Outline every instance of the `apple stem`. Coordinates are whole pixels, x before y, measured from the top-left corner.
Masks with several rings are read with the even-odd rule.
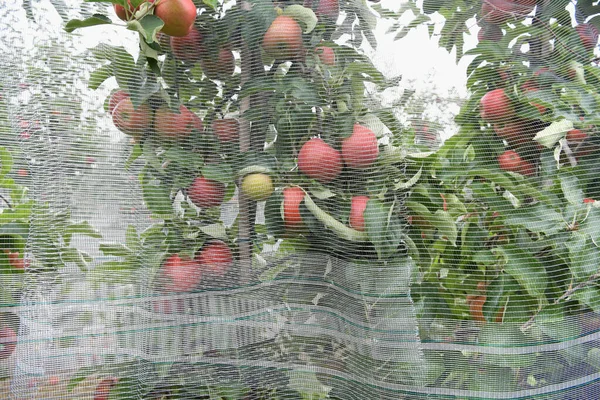
[[[305,191],[304,202],[307,208],[315,217],[318,220],[340,237],[347,240],[355,242],[367,241],[369,236],[364,232],[358,231],[347,226],[340,222],[320,208]]]

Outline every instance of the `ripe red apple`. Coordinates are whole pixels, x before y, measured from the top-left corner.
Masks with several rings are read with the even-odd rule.
[[[365,231],[365,226],[364,213],[366,209],[369,198],[368,196],[354,196],[351,200],[351,206],[349,220],[349,225],[356,230],[361,231]]]
[[[166,34],[171,36],[182,37],[186,36],[191,30],[197,15],[196,7],[192,0],[160,0],[157,4],[153,13],[165,23],[161,31]]]
[[[498,157],[498,161],[501,169],[518,173],[523,175],[530,176],[535,174],[535,166],[528,162],[523,160],[518,153],[512,150],[507,150]]]
[[[340,152],[329,145],[319,138],[312,138],[305,143],[300,150],[298,156],[298,164],[299,170],[308,176],[322,183],[327,183],[333,180],[340,174],[342,167],[342,160]]]
[[[522,174],[520,175],[531,176],[535,175],[536,171],[536,169],[535,165],[527,161],[523,160],[521,164],[520,172],[519,170],[518,173]]]
[[[228,48],[221,48],[218,53],[218,56],[216,60],[209,57],[206,53],[201,57],[200,62],[204,74],[210,79],[214,79],[225,80],[233,74],[235,70],[235,58],[233,52]]]
[[[109,100],[108,105],[108,110],[111,115],[119,102],[129,97],[128,93],[122,90],[118,90],[113,93],[112,94]]]
[[[170,46],[174,57],[185,62],[191,63],[195,63],[199,61],[202,54],[201,45],[202,37],[198,30],[192,28],[186,36],[179,37],[175,36],[170,38]]]
[[[352,135],[342,140],[341,154],[346,166],[357,169],[362,169],[370,167],[378,157],[379,151],[376,135],[370,129],[355,123]]]
[[[114,4],[114,10],[116,14],[121,20],[126,21],[128,20],[127,15],[126,9],[122,6],[117,4]],[[130,17],[136,12],[138,11],[139,7],[134,8],[131,4],[131,0],[127,0],[128,6],[128,12]]]
[[[10,327],[5,326],[5,327],[0,328],[0,339],[8,339],[8,341],[0,344],[0,360],[3,360],[11,356],[14,351],[16,347],[17,341],[17,335],[15,331]]]
[[[178,113],[171,111],[168,106],[164,105],[156,110],[155,115],[154,128],[156,133],[163,138],[168,139],[181,139],[187,137],[192,131],[198,127],[198,121],[194,114],[185,106],[181,105]]]
[[[579,129],[573,129],[569,131],[568,131],[566,135],[566,138],[568,142],[577,144],[582,142],[586,139],[588,138],[588,134]]]
[[[152,111],[149,105],[145,103],[141,105],[136,109],[134,107],[131,99],[128,97],[119,102],[114,109],[112,115],[113,122],[116,127],[124,133],[136,137],[140,137],[151,128],[153,118]]]
[[[338,0],[305,0],[304,5],[306,7],[312,8],[317,16],[324,16],[329,18],[333,20],[333,21],[337,21],[339,14],[339,4]],[[316,10],[314,9],[316,5]]]
[[[215,119],[212,124],[212,129],[214,134],[222,143],[229,142],[233,142],[239,140],[239,123],[237,119],[231,118],[226,118],[222,119]]]
[[[110,378],[105,378],[100,381],[95,390],[93,400],[108,400],[109,398],[111,389],[118,383],[118,379],[113,377],[108,377]]]
[[[485,21],[489,23],[496,24],[500,24],[505,22],[510,19],[513,7],[513,2],[508,0],[483,0],[481,8],[481,18]]]
[[[324,46],[320,46],[315,49],[315,50],[320,60],[323,64],[331,66],[335,66],[335,55],[334,50],[330,47]]]
[[[12,267],[16,269],[24,270],[25,268],[25,262],[22,256],[21,258],[19,252],[12,252],[8,251],[8,252],[5,251],[7,255],[9,264]]]
[[[599,35],[599,30],[593,25],[588,23],[584,23],[576,26],[575,28],[577,32],[584,47],[588,50],[592,50],[598,45]]]
[[[198,207],[207,208],[221,205],[223,202],[225,194],[225,186],[223,183],[201,177],[197,177],[187,189],[187,193],[191,201]]]
[[[202,269],[203,273],[207,273],[218,276],[224,276],[233,264],[233,258],[231,250],[225,242],[218,240],[214,240],[205,244],[196,255],[195,259]]]
[[[493,126],[495,131],[498,136],[507,141],[510,145],[515,147],[523,145],[532,141],[536,131],[535,122],[533,121],[522,120],[516,119],[516,120],[507,122],[504,124],[494,124]]]
[[[300,205],[305,196],[305,192],[299,187],[288,187],[283,190],[283,216],[285,227],[289,229],[295,229],[301,227],[303,223],[300,211]]]
[[[266,54],[273,58],[282,59],[294,59],[299,57],[303,53],[302,30],[299,24],[291,17],[283,15],[279,15],[274,20],[264,35],[262,46]]]
[[[252,200],[257,201],[263,201],[269,198],[273,191],[273,183],[271,178],[269,175],[261,173],[252,173],[254,174],[249,174],[244,177],[241,184],[241,190],[246,196]]]
[[[480,111],[482,119],[489,122],[498,122],[510,119],[514,116],[514,110],[510,101],[510,100],[503,89],[495,89],[485,94],[480,101]]]
[[[180,257],[179,254],[174,254],[167,257],[162,266],[162,275],[165,279],[164,284],[164,290],[175,292],[185,292],[194,289],[199,283],[202,277],[202,271],[198,262],[186,256]]]

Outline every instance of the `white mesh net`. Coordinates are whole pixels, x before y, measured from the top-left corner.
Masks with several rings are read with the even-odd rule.
[[[600,362],[598,279],[600,208],[598,182],[600,109],[598,55],[599,6],[592,1],[478,0],[404,2],[349,0],[105,0],[29,0],[0,3],[0,301],[0,397],[19,399],[482,399],[597,399]],[[449,51],[464,68],[453,86],[437,74],[425,80],[401,78],[396,43],[415,43],[425,49],[432,44]],[[405,64],[426,54],[403,54]]]

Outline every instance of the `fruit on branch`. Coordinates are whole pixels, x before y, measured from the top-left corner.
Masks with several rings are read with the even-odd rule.
[[[185,292],[194,289],[199,283],[202,277],[202,271],[200,265],[197,261],[186,256],[181,256],[178,254],[171,254],[164,262],[162,266],[162,277],[165,279],[163,287],[164,291],[179,292]]]
[[[179,37],[175,36],[170,38],[170,45],[172,53],[176,59],[189,63],[195,63],[199,61],[201,56],[201,45],[202,37],[198,30],[192,28],[186,36]]]
[[[569,143],[579,144],[588,138],[588,134],[579,129],[573,129],[569,131],[568,131],[566,135],[566,138]]]
[[[164,105],[156,110],[155,115],[154,128],[156,133],[163,138],[168,139],[181,139],[187,137],[193,129],[197,129],[198,125],[198,121],[194,114],[185,106],[181,105],[179,109],[179,113],[173,112],[168,106]]]
[[[266,54],[271,57],[278,59],[287,59],[289,60],[298,58],[303,53],[302,30],[299,24],[291,17],[283,15],[279,15],[274,20],[266,32],[263,39],[262,46]]]
[[[93,400],[108,400],[109,398],[111,389],[118,383],[118,379],[113,377],[109,377],[101,380],[97,386],[94,395]]]
[[[532,81],[527,81],[522,85],[521,89],[526,93],[534,93],[538,91],[539,91],[539,89],[536,83]],[[530,104],[537,108],[540,114],[541,115],[542,115],[547,111],[546,107],[538,103],[531,102]]]
[[[503,33],[501,29],[498,25],[494,24],[490,24],[488,23],[481,27],[477,35],[478,41],[488,40],[496,42],[500,41],[503,37]]]
[[[339,14],[339,4],[338,0],[304,0],[304,6],[310,8],[314,10],[317,16],[324,16],[329,18],[334,21],[337,21]]]
[[[507,150],[498,157],[498,162],[502,170],[514,172],[527,176],[535,175],[535,166],[529,162],[523,160],[519,154],[513,150]]]
[[[338,176],[342,169],[342,158],[340,152],[329,145],[319,138],[312,138],[305,143],[300,150],[298,156],[298,164],[299,170],[308,176],[322,183],[326,183],[330,182]]]
[[[288,187],[283,190],[283,218],[285,227],[293,230],[302,227],[303,223],[300,211],[300,205],[304,198],[305,194],[304,190],[299,187]]]
[[[212,124],[212,128],[214,135],[218,138],[221,143],[238,141],[239,135],[239,123],[237,119],[231,118],[225,118],[223,119],[217,119],[213,120]]]
[[[335,66],[335,55],[334,51],[331,47],[325,46],[320,46],[315,49],[315,50],[321,62],[326,65],[331,66]]]
[[[354,196],[351,200],[351,205],[349,219],[349,225],[356,230],[361,231],[365,231],[365,224],[364,213],[366,209],[369,198],[368,196]]]
[[[254,173],[246,175],[242,180],[241,187],[242,192],[250,199],[256,201],[263,201],[269,198],[273,191],[273,185],[271,177],[269,175],[262,173]]]
[[[111,115],[112,115],[115,108],[119,102],[129,97],[128,93],[122,90],[116,90],[111,96],[108,103],[108,110]]]
[[[130,18],[138,11],[139,7],[134,8],[131,3],[131,0],[127,0],[128,6],[128,10],[125,9],[122,5],[114,4],[114,10],[116,14],[121,20],[126,21],[128,20],[128,13]]]
[[[8,261],[10,266],[16,269],[24,270],[25,268],[25,261],[23,257],[21,257],[19,252],[13,252],[6,250],[5,251],[6,255],[7,253]]]
[[[369,167],[374,163],[378,156],[379,150],[376,136],[373,131],[366,127],[356,124],[353,126],[353,133],[348,137],[342,140],[341,152],[343,160],[346,166],[357,169],[364,169]]]
[[[592,50],[598,45],[599,35],[599,30],[594,25],[587,23],[576,25],[575,29],[578,34],[582,44],[588,50]]]
[[[235,70],[235,58],[233,52],[228,48],[221,48],[216,59],[207,56],[207,53],[203,53],[200,59],[200,64],[205,75],[210,79],[214,79],[225,80],[233,74]]]
[[[182,37],[187,36],[193,26],[197,12],[196,7],[192,0],[158,0],[153,13],[165,23],[161,30],[164,33],[171,36]]]
[[[514,110],[510,100],[503,89],[495,89],[485,94],[480,101],[480,108],[481,118],[488,122],[499,122],[507,120],[514,116]]]
[[[233,264],[233,256],[231,250],[227,244],[220,240],[214,240],[205,244],[196,255],[195,259],[202,269],[203,273],[206,273],[218,276],[224,276]]]
[[[223,183],[213,180],[207,179],[203,177],[197,177],[187,189],[188,198],[198,207],[205,208],[222,205],[225,195],[225,186]]]
[[[124,133],[132,136],[138,138],[151,128],[153,120],[153,114],[150,106],[146,103],[142,104],[136,110],[129,96],[119,102],[114,109],[112,115],[113,122],[116,127]]]
[[[469,311],[471,316],[473,320],[480,322],[486,322],[483,312],[483,307],[486,301],[487,296],[483,295],[481,296],[467,296],[467,302],[469,306]]]
[[[495,24],[500,24],[505,22],[514,17],[523,17],[531,12],[535,6],[536,0],[483,0],[481,8],[481,17],[484,21]]]
[[[536,121],[531,121],[516,119],[516,120],[507,122],[503,124],[494,124],[493,126],[494,130],[499,137],[507,141],[508,144],[514,147],[523,145],[532,141],[536,131]]]
[[[3,360],[11,356],[14,351],[16,347],[17,341],[17,336],[15,331],[10,327],[5,326],[5,327],[0,328],[0,339],[4,339],[9,341],[0,344],[0,360]]]

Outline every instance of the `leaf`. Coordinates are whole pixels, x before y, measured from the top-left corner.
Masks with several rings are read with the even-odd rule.
[[[93,71],[90,75],[88,86],[90,89],[95,90],[106,80],[113,76],[113,70],[112,65],[105,65]]]
[[[448,240],[453,246],[456,246],[456,241],[458,234],[456,224],[450,214],[446,211],[441,210],[437,210],[428,220],[432,223],[444,240]]]
[[[600,247],[600,210],[594,207],[590,207],[590,209],[586,219],[581,225],[580,230],[588,234],[591,239],[596,246],[596,247]]]
[[[559,176],[562,191],[565,198],[570,204],[577,205],[582,205],[584,196],[583,191],[580,187],[578,178],[574,175],[569,173],[561,173]]]
[[[104,256],[126,257],[131,255],[131,250],[126,247],[125,245],[117,243],[113,244],[114,243],[100,243],[99,247],[99,251],[101,251]]]
[[[88,222],[84,221],[85,222],[71,224],[67,226],[63,234],[63,238],[67,246],[70,245],[71,238],[73,234],[80,234],[85,235],[89,237],[96,238],[102,238],[101,233],[97,230]]]
[[[61,258],[64,263],[75,263],[79,267],[82,272],[86,272],[88,269],[88,263],[93,260],[85,253],[76,249],[76,248],[69,247],[62,249],[61,254]]]
[[[554,121],[550,126],[537,133],[533,140],[537,141],[539,143],[547,148],[552,148],[561,139],[565,137],[567,132],[574,128],[572,121],[567,120]]]
[[[4,147],[0,146],[0,178],[2,178],[10,172],[12,168],[13,164],[13,159],[11,153]]]
[[[483,307],[483,313],[486,320],[494,322],[497,314],[501,306],[500,301],[502,298],[504,291],[505,274],[500,274],[498,277],[491,281],[487,287],[486,294],[486,301]]]
[[[510,275],[533,297],[537,299],[541,299],[548,284],[548,277],[544,266],[528,252],[513,245],[498,247],[493,249],[494,252],[502,255],[505,261],[504,270]]]
[[[203,4],[207,5],[208,6],[213,10],[216,11],[219,3],[218,4],[218,0],[203,0]]]
[[[211,237],[219,239],[226,240],[228,239],[226,230],[225,226],[221,223],[217,223],[213,224],[207,225],[200,227],[200,230],[207,235]]]
[[[148,14],[139,20],[135,19],[127,23],[127,28],[131,30],[139,32],[143,37],[148,44],[152,43],[157,41],[156,34],[161,30],[165,23],[158,17],[154,15]]]
[[[422,172],[422,166],[415,175],[406,181],[395,184],[394,189],[395,190],[404,190],[409,188],[416,184],[419,180],[421,176]]]
[[[79,28],[89,27],[98,25],[111,24],[113,23],[109,18],[104,15],[100,14],[93,14],[92,16],[84,20],[73,19],[68,22],[67,23],[64,28],[65,31],[70,33]]]
[[[364,214],[365,225],[369,240],[373,243],[379,258],[381,259],[387,245],[387,238],[388,216],[389,211],[381,201],[374,199],[370,199],[367,204]]]
[[[214,180],[222,183],[227,184],[233,181],[233,171],[230,165],[226,163],[222,163],[218,164],[206,164],[202,169],[202,176],[207,179]]]
[[[284,8],[283,15],[289,16],[301,23],[305,26],[304,34],[308,34],[313,31],[316,26],[318,19],[313,10],[309,8],[298,5],[291,5]]]
[[[523,346],[529,342],[526,336],[519,330],[519,326],[515,324],[488,324],[484,326],[479,334],[478,343],[487,347],[505,347],[509,348],[517,346]],[[510,354],[483,354],[483,363],[504,367],[522,367],[530,365],[536,360],[536,355],[532,353],[514,355]]]
[[[505,219],[505,224],[512,226],[520,226],[534,233],[543,233],[547,235],[555,234],[563,229],[564,222],[561,214],[551,209],[540,203],[536,205],[508,211],[505,211],[507,215]]]

